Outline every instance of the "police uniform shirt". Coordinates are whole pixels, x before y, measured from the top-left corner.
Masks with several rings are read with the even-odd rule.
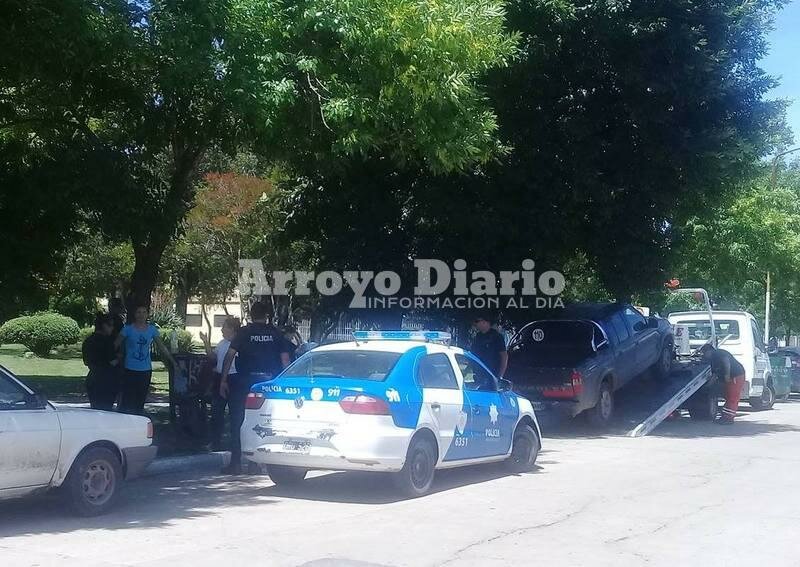
[[[480,359],[493,373],[497,374],[500,368],[500,353],[505,352],[506,350],[505,342],[501,334],[496,329],[491,329],[485,333],[478,332],[474,338],[471,345],[470,351]]]
[[[288,353],[289,349],[285,338],[274,326],[263,323],[251,323],[238,331],[230,347],[237,352],[236,365],[239,374],[269,374],[274,376],[282,370],[281,353]]]

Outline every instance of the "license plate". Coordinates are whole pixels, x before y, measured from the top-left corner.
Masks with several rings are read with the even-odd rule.
[[[311,444],[311,441],[295,440],[289,440],[284,442],[283,447],[285,451],[305,453],[309,452]]]

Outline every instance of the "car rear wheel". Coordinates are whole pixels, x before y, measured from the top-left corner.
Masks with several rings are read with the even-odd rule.
[[[64,484],[64,493],[71,508],[79,516],[95,516],[105,513],[113,506],[116,501],[123,478],[122,468],[119,456],[109,449],[104,447],[93,447],[80,454],[73,464]]]
[[[539,441],[535,432],[531,426],[526,424],[520,424],[514,432],[511,454],[505,463],[507,467],[511,472],[516,473],[527,472],[533,469],[539,452]]]
[[[691,399],[688,405],[688,410],[691,418],[700,421],[713,421],[716,417],[718,406],[718,400],[716,394],[709,392],[698,392],[698,394]]]
[[[772,409],[775,402],[776,396],[772,385],[769,385],[763,388],[762,395],[759,397],[752,397],[749,401],[752,408],[759,411]]]
[[[587,411],[587,417],[590,424],[594,427],[604,427],[609,424],[613,416],[614,405],[613,392],[608,381],[604,381],[601,385],[597,403],[595,406]]]
[[[674,356],[674,348],[671,342],[669,340],[664,346],[659,354],[659,358],[654,365],[653,369],[657,379],[665,379],[668,375],[671,369]]]
[[[301,482],[305,479],[307,473],[307,469],[303,468],[289,466],[275,465],[271,465],[267,467],[267,472],[274,484],[278,486],[287,486],[299,484]]]
[[[414,498],[426,494],[432,486],[435,472],[436,458],[436,451],[432,441],[423,437],[415,437],[409,447],[403,469],[395,474],[394,479],[400,491],[408,497]]]

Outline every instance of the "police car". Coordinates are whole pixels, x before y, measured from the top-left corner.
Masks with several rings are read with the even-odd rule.
[[[532,469],[541,446],[541,433],[530,401],[511,392],[511,382],[497,379],[475,356],[459,348],[448,346],[450,334],[436,331],[355,331],[353,342],[323,345],[303,355],[273,380],[254,385],[247,399],[245,420],[241,430],[243,455],[256,463],[266,464],[272,480],[278,485],[301,482],[309,469],[382,471],[393,473],[398,485],[408,496],[419,496],[430,490],[436,469],[505,460],[513,473]]]

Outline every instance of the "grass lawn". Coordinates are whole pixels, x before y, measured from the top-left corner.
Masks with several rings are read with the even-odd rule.
[[[0,350],[0,364],[16,375],[27,385],[46,395],[49,400],[56,402],[88,402],[84,382],[88,370],[82,362],[79,348],[74,345],[58,348],[49,358],[25,357],[26,348],[20,345],[1,345]],[[161,362],[154,362],[150,401],[165,401],[168,393],[168,373]]]

